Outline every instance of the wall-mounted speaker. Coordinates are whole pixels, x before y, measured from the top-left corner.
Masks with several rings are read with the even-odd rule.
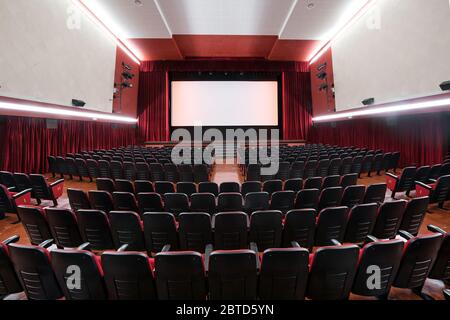
[[[362,104],[366,106],[371,105],[373,105],[375,102],[375,98],[369,98],[364,100],[363,99]]]
[[[441,87],[442,91],[450,91],[450,81],[445,81],[447,82],[444,82],[440,84],[440,89]]]
[[[85,102],[80,100],[74,99],[72,99],[72,106],[77,107],[83,107],[87,104]]]

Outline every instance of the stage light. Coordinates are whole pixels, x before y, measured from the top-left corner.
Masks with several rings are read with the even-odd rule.
[[[87,104],[85,102],[80,100],[74,99],[72,99],[72,106],[77,107],[83,107]]]
[[[362,104],[366,106],[371,105],[373,105],[375,102],[375,98],[369,98],[364,100],[363,99]]]
[[[329,86],[326,84],[322,84],[321,86],[320,84],[319,91],[322,91],[328,89]]]
[[[440,86],[441,90],[444,91],[449,91],[450,89],[450,81],[447,81],[440,84]]]
[[[125,70],[122,74],[122,77],[128,80],[129,80],[133,79],[134,75],[135,74],[132,74],[126,71]]]
[[[322,80],[326,78],[327,77],[327,73],[323,71],[319,73],[315,76],[319,79]]]
[[[112,115],[95,112],[88,112],[75,110],[65,109],[61,109],[49,107],[30,105],[13,103],[5,102],[0,102],[0,110],[18,111],[23,112],[37,113],[49,115],[68,116],[72,117],[88,119],[97,120],[97,119],[106,120],[111,122],[128,123],[136,123],[139,121],[137,119],[129,117]]]
[[[133,85],[131,83],[127,82],[124,82],[120,85],[124,88],[133,88]]]
[[[425,109],[430,109],[440,107],[450,106],[450,99],[441,99],[443,100],[438,100],[423,102],[412,103],[402,104],[385,107],[374,108],[363,110],[345,112],[327,115],[315,117],[312,120],[315,122],[324,122],[333,120],[346,119],[362,116],[384,114],[406,111],[418,110]]]

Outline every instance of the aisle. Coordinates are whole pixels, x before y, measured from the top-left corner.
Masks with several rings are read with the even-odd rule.
[[[237,182],[242,183],[241,177],[238,165],[236,164],[216,164],[215,167],[212,177],[212,181],[217,183],[219,184],[223,182]]]

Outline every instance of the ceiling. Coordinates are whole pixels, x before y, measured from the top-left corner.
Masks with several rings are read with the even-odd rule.
[[[312,55],[335,30],[345,24],[368,0],[81,0],[85,5],[121,39],[126,39],[126,43],[141,60],[178,60],[192,58],[261,58],[273,60],[290,60],[305,61],[310,59]]]

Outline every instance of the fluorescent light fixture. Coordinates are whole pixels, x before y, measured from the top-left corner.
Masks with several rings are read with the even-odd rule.
[[[137,51],[134,49],[133,52],[130,48],[131,46],[123,35],[123,33],[117,31],[117,27],[114,28],[115,34],[112,30],[112,28],[107,26],[105,22],[101,21],[97,16],[85,3],[86,0],[72,0],[73,3],[92,21],[110,37],[133,61],[139,65],[141,64],[137,54],[134,51]],[[109,25],[111,26],[111,19],[104,19],[104,21],[109,21]]]
[[[137,119],[129,117],[105,114],[94,112],[89,112],[73,110],[63,109],[48,107],[20,104],[5,102],[0,102],[0,110],[23,111],[35,113],[39,113],[51,115],[66,116],[70,116],[95,120],[106,120],[111,122],[122,123],[136,123],[139,121]]]
[[[348,118],[350,119],[354,117],[372,115],[391,113],[398,112],[415,110],[422,109],[429,109],[433,108],[446,106],[450,106],[450,99],[441,99],[443,100],[438,100],[423,102],[405,104],[401,104],[392,106],[384,107],[374,108],[363,110],[346,112],[327,115],[315,117],[312,120],[315,122],[323,122],[336,120]]]
[[[309,65],[313,64],[318,59],[336,42],[339,37],[343,35],[344,31],[345,31],[358,20],[374,5],[377,0],[366,0],[365,2],[358,10],[354,10],[356,13],[343,23],[339,23],[335,30],[330,31],[330,32],[324,40],[324,45],[320,47],[311,55]],[[347,16],[349,11],[344,15]]]

